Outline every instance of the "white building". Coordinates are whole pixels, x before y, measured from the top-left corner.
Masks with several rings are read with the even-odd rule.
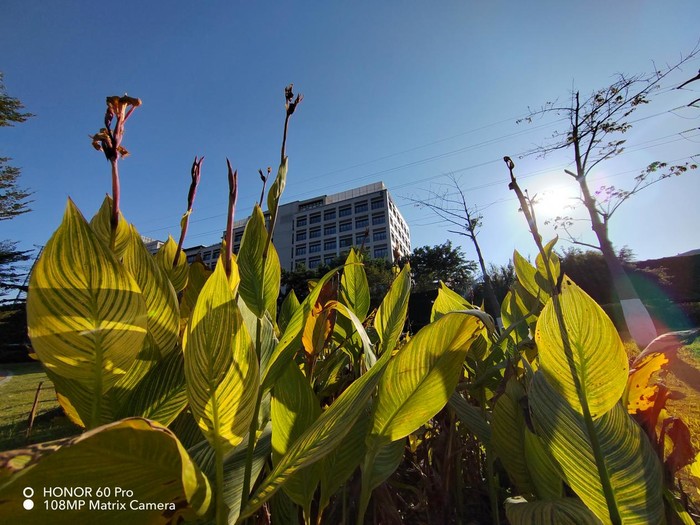
[[[410,253],[410,235],[408,226],[383,183],[379,182],[331,195],[324,195],[305,200],[280,205],[277,223],[273,241],[278,252],[282,268],[291,270],[300,264],[312,269],[324,264],[330,264],[333,259],[349,251],[351,247],[363,247],[373,258],[385,258],[392,262]],[[206,265],[212,267],[221,252],[221,242],[211,246],[198,246],[185,249],[190,262],[200,257]],[[235,222],[233,246],[234,252],[238,251],[247,219]]]

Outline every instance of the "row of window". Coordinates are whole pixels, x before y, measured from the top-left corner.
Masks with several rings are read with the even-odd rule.
[[[325,240],[323,243],[319,242],[313,242],[307,245],[305,244],[296,246],[294,254],[297,256],[305,255],[308,253],[317,253],[321,252],[321,246],[323,246],[323,251],[336,250],[337,247],[346,248],[353,246],[353,235],[342,236],[338,239],[334,238]],[[387,239],[387,234],[385,229],[372,231],[371,241],[376,242],[382,241]],[[369,236],[364,233],[357,233],[354,237],[354,245],[361,245],[365,243],[369,240]]]
[[[307,216],[297,217],[296,222],[296,227],[303,227],[309,224],[316,224],[320,223],[323,217],[323,221],[327,221],[336,219],[336,208],[325,210],[322,215],[321,212],[313,213]],[[384,201],[381,199],[373,199],[371,202],[367,201],[355,202],[354,209],[355,214],[359,213],[366,212],[370,209],[377,210],[384,208]],[[347,205],[337,208],[337,217],[346,217],[352,215],[353,209],[353,205]],[[301,207],[300,211],[308,208]]]
[[[323,259],[324,264],[328,265],[332,264],[337,255],[334,254],[332,255],[326,255],[322,258],[319,256],[310,257],[308,260],[304,259],[295,260],[297,265],[304,265],[310,269],[314,269],[320,266]],[[385,258],[389,254],[387,245],[381,245],[374,248],[373,252],[374,258]]]
[[[342,221],[339,223],[328,224],[323,227],[323,231],[320,227],[307,230],[296,231],[296,241],[303,241],[307,239],[321,238],[321,230],[324,236],[337,234],[335,232],[344,232],[353,230],[353,221]],[[355,219],[354,224],[354,229],[361,229],[369,226],[369,217],[366,216]],[[381,225],[386,223],[386,218],[384,214],[374,214],[371,222],[373,226]]]

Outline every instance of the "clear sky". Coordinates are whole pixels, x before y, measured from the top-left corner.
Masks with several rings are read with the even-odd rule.
[[[89,219],[110,189],[109,166],[102,153],[92,150],[88,136],[101,128],[106,96],[126,93],[144,100],[128,122],[124,145],[132,154],[121,162],[123,213],[145,235],[156,238],[177,237],[179,220],[185,208],[191,161],[196,154],[206,158],[187,245],[217,243],[226,224],[226,155],[240,172],[239,219],[249,213],[260,192],[258,168],[277,167],[284,112],[283,87],[292,81],[305,98],[292,120],[288,145],[290,172],[283,202],[327,194],[383,179],[410,225],[413,248],[452,240],[474,258],[473,248],[427,210],[412,206],[408,198],[425,198],[428,191],[442,191],[448,173],[457,175],[470,203],[483,209],[484,225],[480,238],[487,261],[505,264],[515,248],[527,255],[536,252],[508,184],[503,155],[513,156],[522,185],[532,192],[576,190],[562,170],[568,160],[562,157],[517,159],[518,155],[546,139],[556,128],[551,119],[517,125],[514,120],[551,99],[566,100],[573,86],[584,93],[609,84],[617,72],[638,73],[675,61],[699,42],[700,5],[697,1],[541,2],[408,1],[302,2],[202,2],[164,1],[105,3],[74,1],[3,0],[0,63],[8,93],[21,99],[35,117],[13,128],[0,128],[0,154],[22,169],[21,184],[34,190],[33,212],[1,224],[0,239],[19,239],[23,248],[44,244],[59,222],[69,195]],[[617,247],[629,246],[639,259],[655,258],[700,248],[700,173],[692,173],[654,186],[624,206],[611,223],[611,238]],[[699,97],[700,81],[686,90],[661,90],[628,137],[628,152],[600,168],[592,179],[624,187],[652,160],[686,161],[700,152],[700,108],[676,109]],[[668,86],[696,75],[700,60],[695,58]]]

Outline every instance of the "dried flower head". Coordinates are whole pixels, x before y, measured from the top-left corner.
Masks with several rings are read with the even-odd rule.
[[[115,161],[120,157],[127,157],[128,151],[120,145],[124,134],[124,125],[136,107],[140,106],[142,103],[140,99],[125,95],[121,97],[117,96],[106,97],[107,108],[105,113],[104,122],[105,127],[101,128],[99,132],[91,137],[92,141],[92,145],[96,150],[103,151],[107,159],[111,161]],[[116,116],[116,125],[112,131],[112,122]]]
[[[294,112],[297,106],[303,99],[303,95],[298,94],[295,99],[293,91],[293,84],[289,84],[285,89],[285,95],[287,116],[291,116]]]

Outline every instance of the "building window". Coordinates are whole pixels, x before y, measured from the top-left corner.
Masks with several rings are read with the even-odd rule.
[[[307,236],[307,234],[306,230],[302,231],[297,232],[296,237],[296,241],[302,241],[306,240]]]
[[[371,205],[371,209],[373,210],[382,209],[384,206],[384,201],[381,199],[377,200],[372,200]]]
[[[203,254],[203,260],[206,261],[207,261],[211,259],[211,252],[207,252]]]
[[[317,253],[321,251],[321,244],[319,243],[312,243],[310,244],[309,245],[309,253]]]
[[[386,218],[384,214],[376,214],[372,216],[372,224],[375,225],[385,224],[386,220]]]
[[[306,216],[303,217],[301,217],[297,218],[297,222],[296,223],[297,227],[307,226],[307,220]]]
[[[386,238],[386,231],[385,229],[381,229],[379,230],[374,230],[373,235],[373,241],[378,241],[385,240]]]
[[[240,231],[236,233],[234,237],[234,242],[239,242],[243,239],[242,238],[244,232],[242,231]]]
[[[358,245],[358,246],[366,242],[367,236],[366,232],[362,232],[364,233],[360,233],[356,234],[356,245]]]
[[[323,205],[323,199],[319,199],[303,204],[299,206],[299,211],[303,211],[319,207]]]
[[[352,223],[351,221],[347,221],[345,222],[341,222],[339,225],[339,231],[342,232],[348,231],[352,230]]]
[[[296,253],[295,251],[296,256],[306,255],[306,247],[307,246],[303,245],[301,246],[296,247]]]
[[[341,248],[348,247],[352,246],[352,236],[348,236],[344,237],[341,237],[339,241],[339,245]]]
[[[320,257],[313,257],[309,259],[308,268],[310,269],[314,269],[319,267],[320,265],[320,261],[321,261]]]
[[[217,259],[219,257],[220,251],[220,250],[216,249],[218,250],[214,250],[212,257],[213,259]]]
[[[314,228],[316,229],[311,229],[309,232],[309,238],[318,238],[321,236],[321,232],[320,228]]]
[[[336,227],[335,222],[334,224],[326,225],[324,228],[324,235],[332,235],[336,233]]]
[[[355,221],[355,229],[366,228],[369,224],[368,217],[364,216],[366,217],[357,218]]]
[[[386,245],[381,245],[374,248],[374,257],[377,258],[384,258],[388,256],[388,250]]]
[[[368,206],[367,201],[363,201],[365,202],[359,202],[355,204],[355,211],[356,215],[358,213],[365,212],[368,210]]]
[[[345,207],[340,207],[338,213],[339,217],[343,217],[350,216],[352,213],[352,209],[349,205]]]
[[[188,255],[187,257],[187,261],[188,263],[192,263],[195,262],[196,258],[197,258],[197,254],[192,254],[194,255]]]
[[[324,221],[333,220],[336,218],[336,210],[334,209],[330,209],[332,210],[328,210],[324,211]]]
[[[314,214],[310,215],[309,222],[310,224],[314,224],[322,222],[321,221],[321,214],[319,213]]]
[[[328,256],[325,256],[324,259],[324,264],[327,266],[331,266],[334,262],[336,257],[334,256],[336,255],[332,255]]]
[[[331,250],[335,250],[337,245],[336,240],[334,239],[329,239],[331,240],[326,240],[324,243],[324,250],[326,251]]]

